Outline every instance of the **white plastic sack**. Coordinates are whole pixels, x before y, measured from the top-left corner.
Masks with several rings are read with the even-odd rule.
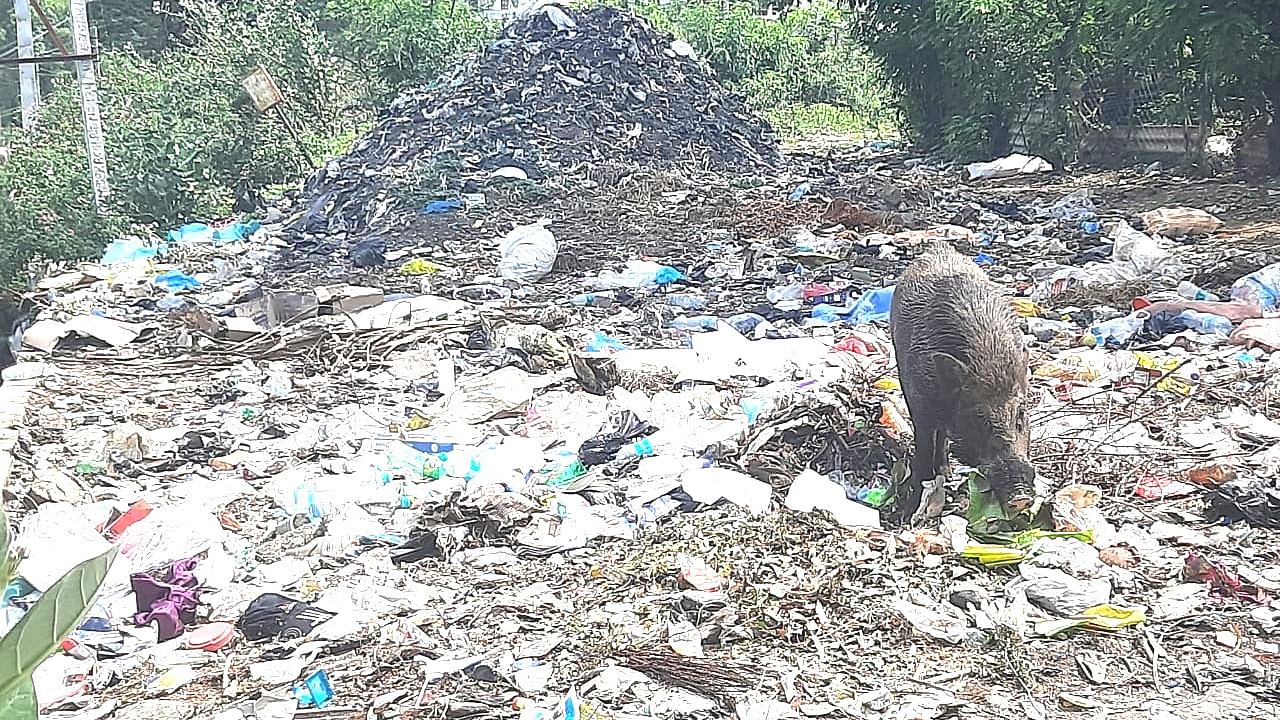
[[[500,243],[501,258],[498,264],[498,274],[503,278],[516,280],[520,282],[535,282],[549,273],[554,265],[558,250],[558,244],[553,234],[546,228],[547,220],[542,220],[534,224],[518,226],[506,235]]]
[[[794,479],[784,502],[787,507],[798,512],[809,512],[820,509],[829,511],[840,524],[849,527],[863,527],[880,528],[879,511],[848,499],[843,488],[829,479],[810,469],[806,469]]]
[[[972,163],[965,166],[966,177],[968,181],[984,179],[994,179],[1029,174],[1049,172],[1053,170],[1053,165],[1043,158],[1014,153],[1008,156],[987,162]]]

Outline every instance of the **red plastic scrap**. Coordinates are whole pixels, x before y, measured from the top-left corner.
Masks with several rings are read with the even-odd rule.
[[[1264,590],[1256,586],[1244,583],[1234,572],[1218,564],[1213,563],[1194,552],[1189,552],[1185,560],[1184,571],[1185,579],[1192,582],[1200,582],[1210,585],[1213,595],[1238,599],[1264,604],[1269,600]]]

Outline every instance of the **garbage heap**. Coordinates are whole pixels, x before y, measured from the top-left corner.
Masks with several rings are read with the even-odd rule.
[[[574,13],[550,4],[512,23],[484,53],[432,87],[408,91],[389,107],[380,122],[345,156],[330,163],[309,180],[303,196],[310,198],[312,226],[322,212],[328,230],[361,231],[385,208],[393,185],[412,184],[436,159],[448,154],[475,171],[510,167],[534,177],[544,168],[568,169],[605,161],[652,167],[687,162],[718,171],[751,171],[776,165],[781,159],[769,124],[749,112],[741,100],[725,92],[687,44],[657,30],[637,16],[609,7]]]

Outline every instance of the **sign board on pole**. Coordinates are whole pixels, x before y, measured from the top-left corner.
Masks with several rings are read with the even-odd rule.
[[[259,112],[265,112],[283,103],[285,98],[264,66],[259,65],[254,72],[242,80],[242,85]]]

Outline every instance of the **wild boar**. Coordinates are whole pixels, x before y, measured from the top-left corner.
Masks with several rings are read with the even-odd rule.
[[[981,471],[1000,500],[1011,509],[1022,511],[1034,500],[1034,470],[1028,461],[1029,443],[1028,411],[1029,405],[1028,353],[1011,306],[1000,290],[975,263],[944,242],[933,242],[910,264],[897,283],[891,306],[890,324],[901,384],[914,429],[915,445],[907,485],[899,491],[892,517],[908,521],[920,505],[924,480],[949,472],[948,444],[958,460]]]

